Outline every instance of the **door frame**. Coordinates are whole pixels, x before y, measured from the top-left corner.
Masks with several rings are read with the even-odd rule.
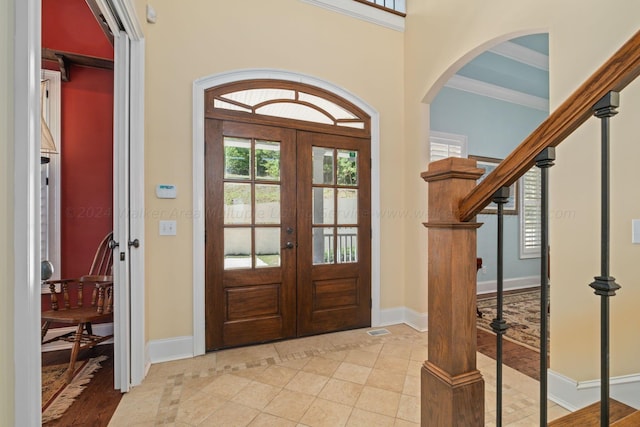
[[[28,426],[41,426],[41,385],[40,312],[41,308],[39,219],[39,159],[40,135],[39,124],[40,106],[41,34],[41,0],[13,0],[13,29],[15,34],[13,47],[14,69],[13,83],[14,169],[13,179],[14,195],[14,240],[13,269],[14,306],[13,319],[14,389],[13,404],[15,425]],[[132,167],[131,186],[132,198],[140,203],[144,200],[143,183],[144,148],[143,119],[144,48],[142,31],[130,0],[109,0],[115,4],[130,39],[142,47],[135,50],[130,72],[137,85],[133,98],[132,115],[139,118],[132,122],[131,136],[132,146],[131,163]],[[132,384],[141,381],[144,373],[144,355],[144,341],[139,339],[144,336],[144,271],[140,268],[132,270],[132,281],[141,284],[132,294],[131,304],[132,322],[132,337],[131,352]],[[144,231],[144,215],[132,215],[132,229]],[[144,251],[139,251],[138,256],[144,266]],[[135,209],[144,209],[140,204]],[[113,106],[117,109],[123,106]]]
[[[204,158],[205,136],[205,90],[219,85],[247,80],[262,79],[282,80],[302,83],[320,88],[339,96],[357,106],[371,117],[371,224],[372,230],[371,253],[371,296],[372,300],[371,317],[371,326],[380,325],[380,215],[380,150],[379,113],[362,99],[338,86],[324,80],[305,74],[275,69],[245,69],[221,73],[203,77],[194,81],[193,90],[193,240],[193,356],[205,354],[205,268],[204,264],[205,254],[205,169]]]

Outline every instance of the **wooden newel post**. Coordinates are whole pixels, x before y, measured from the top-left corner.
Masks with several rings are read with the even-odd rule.
[[[436,427],[465,426],[484,426],[484,381],[476,366],[477,331],[476,333],[476,230],[481,224],[474,222],[460,222],[458,205],[474,186],[484,170],[476,168],[476,161],[471,159],[450,158],[430,163],[428,171],[420,174],[428,184],[428,222],[424,224],[428,229],[428,357],[423,366],[421,374],[421,425]]]

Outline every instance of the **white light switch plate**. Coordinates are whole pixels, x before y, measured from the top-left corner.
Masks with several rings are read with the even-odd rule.
[[[176,227],[176,221],[174,220],[162,220],[160,221],[159,222],[159,233],[161,236],[176,235],[177,232]]]
[[[635,244],[640,244],[640,219],[633,219],[632,222],[632,243]]]

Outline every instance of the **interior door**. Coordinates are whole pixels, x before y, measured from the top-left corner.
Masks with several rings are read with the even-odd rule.
[[[129,116],[130,94],[129,63],[129,40],[125,32],[120,32],[114,41],[114,156],[113,163],[114,167],[113,238],[119,245],[113,248],[114,312],[114,387],[124,392],[129,391],[130,379],[130,261],[128,242],[130,234],[129,226],[130,198],[130,168],[129,163],[130,135]]]
[[[370,148],[369,140],[358,138],[300,131],[297,138],[298,154],[298,251],[297,294],[298,332],[299,336],[352,328],[370,326],[371,312],[371,285]]]
[[[206,346],[208,350],[291,337],[295,336],[296,227],[295,132],[289,129],[207,119],[205,160],[206,178],[206,261],[205,272],[207,285]]]

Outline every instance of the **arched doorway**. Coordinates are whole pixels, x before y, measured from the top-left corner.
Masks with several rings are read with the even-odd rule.
[[[371,325],[371,137],[369,116],[356,106],[326,91],[310,85],[280,80],[249,80],[210,88],[205,93],[205,290],[206,349],[215,349]]]

